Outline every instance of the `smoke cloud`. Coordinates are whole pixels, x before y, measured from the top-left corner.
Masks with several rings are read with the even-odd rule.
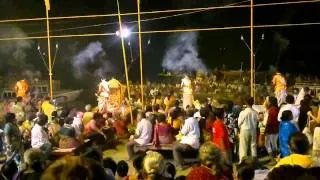
[[[196,72],[194,71],[203,72],[207,72],[207,68],[206,67],[202,61],[198,56],[198,44],[197,46],[198,33],[194,32],[185,32],[187,33],[183,33],[176,35],[174,35],[170,37],[169,45],[166,51],[163,59],[162,66],[165,69],[169,71],[182,72]]]
[[[274,40],[275,42],[278,46],[278,52],[276,65],[278,66],[280,62],[280,58],[282,54],[286,51],[290,43],[290,40],[289,40],[284,37],[278,32],[276,32],[274,36]]]
[[[29,68],[33,66],[26,62],[27,55],[27,51],[31,49],[32,47],[33,42],[29,40],[16,40],[12,41],[2,41],[0,44],[0,53],[1,57],[0,60],[1,66],[1,70],[5,70],[8,66],[18,68]],[[18,27],[13,25],[7,24],[5,25],[0,25],[0,37],[10,38],[15,37],[15,38],[19,37],[23,38],[28,36]]]
[[[91,42],[87,47],[72,58],[72,63],[74,70],[74,74],[77,79],[90,78],[105,78],[109,76],[114,72],[115,68],[111,62],[107,59],[105,50],[102,47],[102,46],[101,42]]]

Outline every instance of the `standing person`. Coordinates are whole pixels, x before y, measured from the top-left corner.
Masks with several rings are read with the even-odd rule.
[[[192,106],[193,104],[193,100],[194,100],[193,96],[192,83],[188,76],[186,74],[185,76],[182,80],[181,85],[183,93],[183,107],[185,111],[187,106]]]
[[[197,149],[199,149],[200,143],[200,131],[199,124],[198,120],[193,117],[194,114],[195,113],[191,110],[187,112],[187,118],[180,132],[182,136],[180,141],[173,145],[173,153],[174,161],[176,165],[177,168],[183,168],[184,162],[182,155],[183,152],[191,152]]]
[[[294,105],[294,97],[292,95],[288,95],[286,98],[286,103],[288,103],[282,106],[281,107],[278,114],[278,121],[281,121],[282,113],[287,110],[291,111],[293,116],[292,122],[297,128],[299,130],[298,122],[299,120],[300,111],[297,106]],[[301,131],[304,129],[300,129]]]
[[[129,158],[131,160],[135,154],[134,149],[137,146],[142,146],[146,145],[151,142],[153,129],[152,123],[147,119],[144,112],[139,112],[137,116],[137,120],[138,122],[136,130],[134,135],[130,137],[130,140],[127,145],[126,145]]]
[[[38,118],[36,122],[36,123],[32,129],[31,134],[31,144],[32,148],[38,148],[42,150],[47,157],[51,151],[51,148],[52,146],[49,140],[49,136],[47,132],[44,127],[47,123],[48,121],[48,117],[44,114],[39,114]]]
[[[25,79],[21,79],[23,80],[20,80],[16,83],[15,88],[17,97],[21,97],[24,98],[28,92],[29,90],[29,86],[26,80]]]
[[[242,111],[240,112],[238,120],[238,127],[240,128],[239,141],[240,139],[239,146],[239,158],[240,162],[241,162],[243,158],[247,156],[248,152],[248,146],[250,145],[251,152],[251,156],[254,158],[258,157],[257,156],[257,132],[258,118],[258,114],[252,107],[254,103],[254,99],[251,97],[247,99],[246,103],[247,107]]]
[[[282,120],[280,124],[279,131],[279,136],[280,152],[280,156],[283,157],[289,156],[291,154],[289,146],[289,140],[290,136],[298,131],[298,130],[295,125],[290,122],[293,119],[292,112],[288,110],[282,113],[282,117],[281,118]]]
[[[308,99],[303,99],[300,103],[300,109],[299,107],[300,112],[298,120],[298,123],[300,131],[303,131],[307,125],[308,121],[308,117],[307,113],[310,111],[312,111],[311,106],[310,108],[310,103]]]
[[[13,158],[14,162],[16,163],[17,167],[21,167],[21,166],[23,162],[23,149],[24,149],[22,140],[22,136],[17,125],[16,126],[16,121],[15,114],[11,113],[7,113],[5,116],[5,120],[4,133],[4,141],[6,152],[7,159],[12,158]]]
[[[271,96],[269,98],[268,96],[266,100],[267,112],[263,123],[265,127],[265,133],[266,137],[265,146],[267,150],[270,157],[272,163],[276,163],[274,159],[277,154],[278,148],[278,144],[277,146],[279,128],[278,115],[279,110],[278,107],[277,100],[275,97]]]
[[[298,95],[297,96],[296,101],[295,99],[295,104],[296,106],[300,106],[302,100],[304,99],[305,95],[311,94],[310,93],[310,88],[308,87],[305,87],[301,88],[301,89]]]
[[[285,77],[279,72],[277,72],[273,78],[272,83],[274,87],[274,92],[276,97],[278,101],[278,105],[281,106],[285,101],[285,99],[287,95],[287,83]]]
[[[224,111],[221,107],[221,109],[217,109],[215,110],[216,118],[213,123],[212,128],[212,142],[218,147],[221,152],[221,153],[225,159],[228,163],[232,163],[231,154],[231,147],[230,143],[226,126],[224,124],[224,119],[223,121],[224,115]]]
[[[231,145],[232,155],[233,158],[237,158],[237,147],[238,141],[239,141],[237,136],[238,132],[238,119],[237,115],[233,110],[234,105],[233,102],[229,102],[225,107],[225,118],[224,116],[225,123],[228,133],[230,145]]]

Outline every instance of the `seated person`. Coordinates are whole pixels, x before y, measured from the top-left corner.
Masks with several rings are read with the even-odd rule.
[[[39,114],[36,123],[32,129],[31,134],[31,144],[32,148],[38,148],[42,150],[45,154],[47,157],[51,151],[52,146],[49,139],[49,136],[45,128],[43,127],[47,124],[48,120],[48,117],[44,114]]]
[[[176,109],[172,111],[171,111],[167,121],[169,125],[170,124],[172,126],[173,130],[173,134],[176,135],[179,133],[181,126],[180,112],[182,111]]]
[[[104,136],[105,136],[103,132],[102,131],[102,130],[105,125],[105,119],[104,119],[102,114],[100,113],[95,113],[92,120],[89,121],[85,126],[85,136],[88,137],[95,133],[98,133]]]
[[[289,140],[290,136],[298,131],[298,130],[296,127],[291,121],[293,118],[292,112],[289,110],[285,111],[282,114],[279,130],[279,136],[280,152],[280,156],[283,157],[289,156],[291,154],[289,146]]]
[[[142,166],[143,160],[145,156],[145,154],[139,154],[133,158],[133,162],[134,172],[129,176],[129,180],[136,180],[143,179],[142,174],[143,167]]]
[[[237,164],[234,176],[234,180],[253,180],[255,176],[255,172],[253,167],[248,164],[242,163],[238,165]]]
[[[59,148],[64,149],[75,148],[79,146],[80,144],[81,143],[77,140],[76,133],[75,129],[72,126],[73,118],[69,117],[68,117],[63,121],[65,121],[64,125],[60,130],[60,135]]]
[[[41,179],[49,180],[64,179],[97,179],[108,179],[108,178],[101,164],[93,160],[85,158],[86,157],[76,156],[66,156],[56,161],[49,166],[42,175]]]
[[[45,158],[43,152],[39,149],[29,148],[24,154],[24,159],[26,164],[26,168],[18,172],[13,179],[15,180],[30,179],[40,179],[45,167]]]
[[[123,161],[118,162],[117,167],[117,179],[120,180],[125,180],[129,179],[128,176],[129,167],[127,163],[128,162],[126,162],[122,160]]]
[[[83,122],[82,121],[83,117],[83,113],[81,112],[77,112],[75,117],[74,118],[72,124],[72,126],[75,130],[77,138],[78,137],[82,136],[84,128]]]
[[[89,104],[85,106],[85,109],[86,111],[83,115],[82,119],[83,125],[86,125],[89,121],[93,119],[94,113],[92,112],[92,108],[90,104]]]
[[[237,168],[235,173],[234,174],[236,180],[237,175],[239,176],[238,179],[247,179],[244,177],[247,177],[248,179],[250,173],[249,173],[251,170],[247,168],[249,167],[252,168],[254,171],[254,179],[257,180],[264,180],[266,179],[269,172],[269,169],[261,164],[260,163],[256,158],[250,157],[244,157],[242,161],[236,168]]]
[[[160,153],[152,151],[148,151],[145,156],[143,162],[143,168],[142,173],[144,178],[142,179],[163,179],[163,174],[165,170],[164,168],[165,164],[165,160],[163,156]]]
[[[310,155],[308,155],[309,151],[309,144],[308,139],[303,133],[297,132],[290,137],[290,139],[289,143],[292,154],[280,160],[275,167],[278,167],[282,165],[298,165],[304,168],[309,168],[315,164]]]
[[[117,168],[117,164],[112,158],[108,157],[104,159],[103,160],[103,166],[107,175],[111,176],[109,177],[114,177],[116,176]]]
[[[157,117],[157,123],[154,128],[154,133],[153,144],[157,146],[157,145],[166,144],[171,144],[173,141],[172,129],[170,125],[165,122],[166,118],[164,114],[159,114]]]
[[[58,145],[60,137],[59,135],[60,129],[61,127],[59,123],[59,119],[58,115],[56,111],[55,110],[52,114],[52,120],[49,124],[48,122],[48,131],[50,139],[52,140],[54,145]]]
[[[137,116],[137,121],[138,123],[135,131],[135,135],[131,136],[130,138],[130,142],[128,142],[127,146],[127,150],[130,161],[133,157],[135,152],[134,153],[134,148],[137,146],[141,146],[146,145],[151,142],[152,139],[153,127],[151,123],[146,117],[144,112],[139,112]]]
[[[197,149],[199,149],[200,143],[200,133],[199,124],[197,120],[193,117],[194,113],[192,110],[187,112],[187,118],[180,132],[182,136],[180,142],[177,142],[173,147],[173,153],[174,161],[176,165],[177,168],[183,168],[184,162],[182,155],[183,152],[188,152],[193,151]]]
[[[229,179],[233,179],[232,176],[232,167],[227,165],[223,159],[219,149],[212,143],[210,142],[206,142],[200,147],[199,152],[199,157],[201,165],[197,167],[193,167],[191,171],[189,173],[187,177],[187,179],[218,179],[222,180]]]
[[[266,179],[269,180],[316,180],[311,176],[310,178],[310,175],[307,170],[300,166],[294,165],[295,166],[287,165],[282,165],[282,166],[272,169],[272,170],[268,175]]]

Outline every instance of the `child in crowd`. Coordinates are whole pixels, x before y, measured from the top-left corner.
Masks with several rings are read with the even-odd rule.
[[[279,136],[280,150],[280,154],[281,158],[288,156],[291,154],[289,144],[289,140],[290,136],[298,131],[296,127],[293,123],[289,122],[293,119],[292,111],[288,110],[282,113],[281,121],[279,131]]]
[[[129,167],[127,163],[126,162],[122,160],[123,161],[120,161],[118,162],[116,171],[117,173],[117,178],[115,179],[122,180],[127,180],[129,179],[128,175]]]

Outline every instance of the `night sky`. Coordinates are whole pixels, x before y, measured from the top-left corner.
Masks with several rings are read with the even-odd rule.
[[[319,75],[319,66],[315,66],[315,63],[319,64],[320,55],[319,42],[320,25],[277,28],[260,28],[255,30],[255,45],[260,47],[256,55],[256,66],[261,70],[268,70],[270,65],[277,65],[284,72],[299,73]],[[241,33],[249,44],[249,29],[237,30],[215,31],[200,32],[198,41],[199,55],[209,69],[220,68],[224,65],[229,69],[239,70],[242,62],[245,68],[249,69],[250,54],[248,50],[240,39]],[[71,58],[92,42],[100,41],[106,54],[106,58],[113,63],[111,75],[120,79],[123,75],[123,63],[119,38],[111,36],[99,37],[66,38],[52,39],[52,44],[59,43],[59,50],[54,72],[57,79],[63,79],[64,86],[84,86],[89,84],[84,81],[74,79]],[[213,10],[187,15],[142,23],[142,30],[157,30],[191,28],[239,26],[250,25],[250,8],[238,8],[236,9],[225,9]],[[320,22],[320,2],[308,4],[285,5],[270,7],[255,7],[255,25],[291,23]],[[116,1],[110,0],[51,0],[51,7],[50,16],[61,16],[116,13]],[[158,73],[162,71],[161,63],[168,43],[168,37],[173,33],[143,34],[145,77],[151,80],[156,79]],[[52,35],[114,32],[119,28],[116,23],[112,25],[60,31],[62,29],[106,23],[117,22],[117,17],[68,20],[56,20],[51,22]],[[0,19],[9,19],[45,17],[44,4],[42,0],[0,0]],[[240,2],[240,0],[168,0],[164,1],[150,0],[142,0],[141,5],[142,11],[220,6],[232,3]],[[37,51],[38,43],[46,53],[46,40],[31,40],[32,45],[26,53],[25,64],[6,63],[9,55],[0,54],[1,64],[0,73],[5,76],[12,70],[27,68],[35,70],[41,70],[43,74],[47,74]],[[9,24],[20,28],[27,36],[46,36],[45,21],[36,21],[34,22],[24,22]],[[130,38],[134,59],[130,72],[130,79],[139,80],[138,36],[133,34]],[[136,1],[120,0],[121,13],[136,12]],[[172,14],[161,14],[145,15],[141,17],[143,19],[171,15]],[[133,31],[137,31],[137,23],[123,23]],[[124,22],[137,20],[137,16],[127,16],[122,18]],[[260,0],[256,3],[283,2],[283,0]],[[0,31],[0,37],[7,37],[5,31]],[[261,41],[261,34],[265,33],[265,39]],[[126,56],[130,56],[128,46]]]

